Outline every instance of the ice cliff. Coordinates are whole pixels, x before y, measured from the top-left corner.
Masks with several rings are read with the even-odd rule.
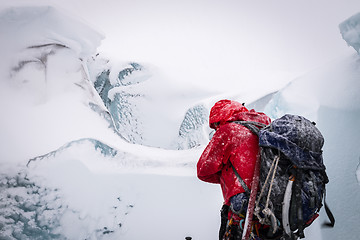
[[[339,25],[340,31],[344,40],[346,41],[348,45],[352,47],[359,53],[360,53],[360,13],[357,13]]]
[[[138,63],[134,63],[122,64],[120,69],[109,66],[109,60],[96,57],[95,56],[90,64],[89,69],[92,75],[92,80],[95,88],[109,112],[115,128],[116,130],[123,138],[132,143],[140,144],[144,144],[143,131],[143,120],[141,111],[137,106],[142,104],[146,95],[137,91],[136,85],[149,79],[151,75],[147,69]]]
[[[208,126],[209,110],[204,105],[200,104],[189,109],[186,113],[183,121],[180,126],[179,133],[179,137],[177,141],[178,149],[189,149],[205,144],[209,141],[209,136],[207,133],[206,129]]]

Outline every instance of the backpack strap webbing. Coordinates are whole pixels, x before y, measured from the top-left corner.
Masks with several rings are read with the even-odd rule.
[[[324,194],[324,205],[326,213],[330,221],[331,222],[326,222],[322,225],[329,227],[334,227],[335,223],[335,219],[331,211],[326,202],[326,191]]]
[[[238,120],[240,121],[231,121],[231,122],[239,124],[247,128],[252,132],[258,136],[259,134],[260,129],[261,129],[267,126],[266,124],[261,123],[253,121],[242,121]],[[232,168],[235,175],[243,188],[248,196],[250,196],[251,191],[250,190],[235,168],[229,160],[230,165]]]
[[[298,230],[297,235],[301,238],[305,238],[304,231],[304,227],[303,225],[304,221],[303,217],[302,200],[301,192],[302,186],[302,182],[303,174],[302,170],[297,169],[296,171],[295,182],[295,191],[296,203],[296,207],[297,213],[296,211],[297,218],[297,222]]]
[[[267,126],[266,124],[261,123],[253,121],[242,121],[238,120],[240,121],[233,121],[231,122],[236,123],[246,127],[252,132],[258,136],[259,134],[260,129],[261,129]]]
[[[232,167],[234,173],[243,189],[244,189],[247,195],[250,196],[250,190],[246,184],[237,171],[229,159],[230,166]]]

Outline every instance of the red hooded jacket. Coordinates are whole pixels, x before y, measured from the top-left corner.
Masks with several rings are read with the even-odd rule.
[[[209,123],[210,127],[217,130],[202,154],[197,164],[197,175],[200,180],[211,183],[220,183],[224,198],[225,204],[229,204],[230,198],[235,195],[244,191],[234,173],[229,162],[230,161],[246,184],[250,189],[253,176],[256,159],[259,151],[258,142],[258,137],[247,128],[239,124],[230,122],[239,120],[246,121],[254,121],[268,125],[272,121],[265,114],[246,109],[243,105],[237,102],[229,100],[220,100],[212,108],[210,112]]]

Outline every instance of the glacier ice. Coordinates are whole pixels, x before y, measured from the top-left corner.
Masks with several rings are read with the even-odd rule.
[[[357,13],[346,20],[340,24],[339,25],[340,31],[344,40],[346,41],[348,45],[352,47],[356,50],[359,55],[360,53],[360,13]]]
[[[101,58],[96,58],[90,66],[89,71],[96,76],[93,77],[94,87],[98,93],[107,109],[113,121],[114,127],[121,137],[129,142],[139,144],[144,144],[141,111],[137,108],[144,100],[144,95],[138,92],[136,84],[137,85],[144,81],[148,80],[150,74],[145,67],[138,63],[130,62],[119,69],[113,69],[109,66],[105,64],[110,63]],[[114,76],[113,71],[119,71],[114,80],[110,78]],[[102,65],[103,69],[97,65]]]
[[[209,111],[204,105],[200,104],[195,106],[191,108],[187,111],[183,120],[180,126],[179,132],[178,145],[178,149],[190,149],[207,143],[209,139],[206,135],[204,128],[208,126]]]
[[[65,239],[61,232],[61,224],[60,219],[61,217],[67,209],[67,205],[62,205],[61,197],[57,189],[54,189],[43,187],[30,180],[25,172],[19,172],[17,175],[12,175],[0,174],[0,197],[1,201],[0,214],[0,239]]]
[[[143,70],[143,66],[137,63],[133,62],[128,64],[130,65],[130,66],[124,69],[119,72],[118,77],[120,85],[124,85],[125,86],[127,85],[136,84],[146,80],[146,77],[138,78],[140,77],[133,77],[137,71],[139,71]]]
[[[109,91],[115,87],[132,85],[137,84],[143,81],[147,80],[148,76],[144,72],[140,72],[145,68],[141,65],[133,62],[128,64],[129,65],[120,70],[116,79],[114,80],[110,80],[110,76],[111,70],[109,66],[104,65],[100,67],[96,65],[100,65],[106,60],[102,59],[96,59],[91,63],[89,67],[89,71],[96,75],[94,78],[94,86],[104,103],[108,108],[113,98],[109,96]],[[97,73],[96,71],[101,71]],[[106,61],[107,63],[110,61]],[[99,62],[98,64],[95,62]],[[95,69],[98,68],[98,70]]]
[[[141,114],[137,108],[137,104],[143,100],[143,96],[139,94],[132,94],[122,90],[118,88],[114,89],[114,96],[109,106],[109,110],[114,120],[115,125],[121,135],[128,141],[132,143],[143,144],[143,139],[142,134],[143,132],[141,119],[139,115]]]
[[[105,105],[106,106],[108,107],[109,106],[111,101],[108,96],[108,93],[111,88],[113,88],[113,87],[110,82],[109,78],[110,70],[108,69],[100,73],[96,79],[95,83],[94,81],[94,86],[96,90],[100,96]]]

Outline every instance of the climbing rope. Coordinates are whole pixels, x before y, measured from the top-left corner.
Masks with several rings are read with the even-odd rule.
[[[273,162],[275,162],[275,166],[274,168],[272,177],[269,188],[267,199],[265,207],[265,209],[267,209],[269,204],[270,199],[270,195],[271,193],[274,180],[274,179],[276,172],[276,171],[280,157],[281,156],[277,155],[274,160]]]
[[[273,233],[277,232],[278,226],[278,222],[272,210],[269,208],[270,198],[271,193],[278,164],[278,163],[280,159],[280,155],[276,155],[274,159],[270,168],[264,184],[262,188],[259,196],[256,202],[256,205],[254,213],[257,217],[258,218],[260,223],[263,224],[268,224],[270,223],[273,229]],[[265,208],[261,211],[265,216],[266,217],[261,217],[260,212],[260,206],[259,208],[260,201],[263,197],[266,186],[269,181],[271,175],[271,179],[271,180],[269,184],[269,188],[266,200]],[[269,221],[268,218],[270,218],[270,222]]]

